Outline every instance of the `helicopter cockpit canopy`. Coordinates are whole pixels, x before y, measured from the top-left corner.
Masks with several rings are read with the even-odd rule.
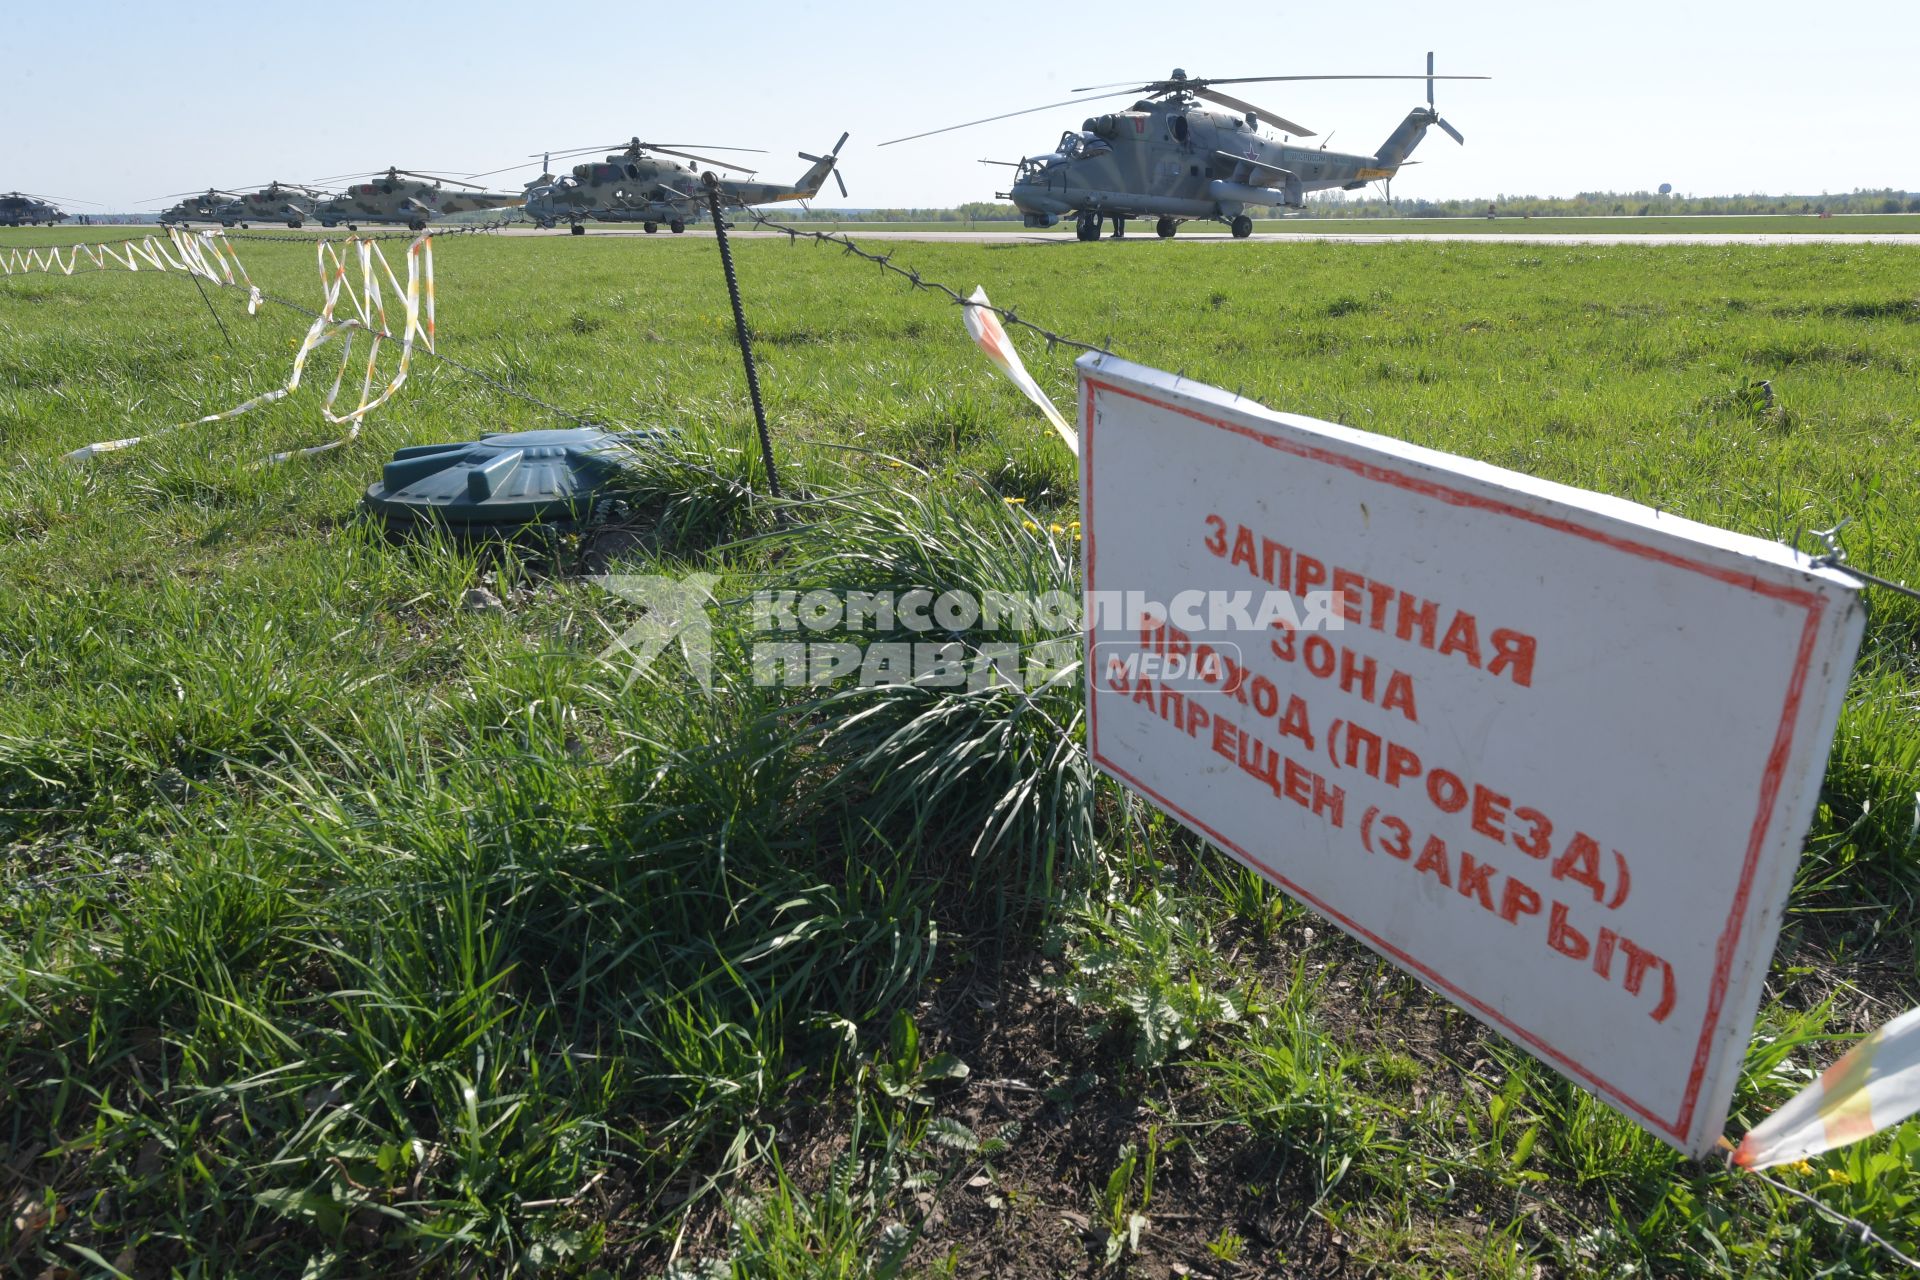
[[[1068,130],[1062,134],[1054,154],[1064,160],[1077,160],[1110,153],[1112,147],[1091,128],[1077,132]]]
[[[1050,166],[1062,162],[1061,158],[1056,154],[1036,157],[1024,157],[1017,167],[1014,182],[1018,184],[1039,180]]]

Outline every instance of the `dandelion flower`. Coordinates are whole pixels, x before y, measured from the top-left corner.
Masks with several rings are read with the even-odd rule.
[[[1049,525],[1050,532],[1054,534],[1063,534],[1067,531],[1064,526],[1056,522]]]
[[[1039,531],[1040,526],[1034,520],[1028,519],[1023,521],[1023,528],[1028,531],[1035,532]]]
[[[1006,497],[1002,499],[1005,504],[1013,506],[1023,506],[1027,500],[1023,497]]]

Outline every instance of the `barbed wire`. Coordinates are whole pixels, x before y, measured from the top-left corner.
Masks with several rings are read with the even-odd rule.
[[[530,225],[516,220],[497,220],[483,223],[463,224],[436,224],[427,232],[417,232],[410,229],[390,232],[349,232],[341,234],[287,234],[229,230],[222,233],[229,239],[249,241],[312,244],[358,240],[385,241],[416,238],[419,234],[430,234],[438,238],[456,235],[485,234],[520,225]]]
[[[1822,543],[1826,549],[1824,554],[1810,558],[1810,567],[1833,569],[1864,584],[1882,588],[1920,600],[1920,590],[1903,583],[1893,581],[1857,567],[1848,562],[1848,553],[1839,536],[1853,523],[1853,517],[1845,517],[1831,528],[1811,531],[1811,535]],[[1794,546],[1797,551],[1799,538],[1797,532]]]
[[[1751,1177],[1788,1196],[1805,1202],[1834,1224],[1843,1227],[1857,1238],[1861,1244],[1871,1246],[1913,1271],[1920,1272],[1920,1261],[1906,1253],[1875,1230],[1872,1225],[1848,1214],[1801,1190],[1758,1170],[1743,1169],[1735,1171],[1736,1176]]]
[[[1006,326],[1022,328],[1044,339],[1050,352],[1058,346],[1107,355],[1115,355],[1110,337],[1099,343],[1085,342],[1043,327],[1020,316],[1012,309],[972,301],[948,285],[925,278],[917,269],[893,264],[893,253],[879,254],[863,249],[844,233],[820,232],[777,222],[749,206],[739,210],[761,227],[787,235],[791,244],[804,238],[838,247],[844,253],[878,265],[881,269],[907,280],[915,289],[945,295],[952,303],[964,307],[974,307],[996,314]]]

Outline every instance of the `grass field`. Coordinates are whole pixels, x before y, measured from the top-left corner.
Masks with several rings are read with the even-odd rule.
[[[595,657],[632,614],[582,571],[716,572],[722,601],[763,585],[1076,587],[1073,460],[965,342],[955,308],[829,249],[753,240],[736,247],[785,480],[810,496],[783,510],[763,499],[725,295],[712,243],[452,237],[437,250],[440,349],[512,386],[626,427],[673,431],[633,476],[623,525],[512,551],[383,538],[357,516],[358,497],[396,446],[559,424],[430,359],[355,445],[282,467],[253,466],[265,453],[332,438],[316,411],[331,365],[285,402],[78,467],[62,452],[224,409],[281,382],[306,319],[216,295],[230,346],[184,278],[118,271],[0,281],[0,1256],[15,1275],[1145,1275],[1835,1276],[1885,1274],[1893,1264],[1800,1202],[1672,1152],[1087,770],[1078,747],[1079,695],[765,690],[744,669],[745,609],[717,611],[716,693],[695,694],[675,661],[637,680]],[[895,257],[966,292],[976,283],[1038,322],[1263,400],[1775,539],[1850,517],[1853,559],[1894,578],[1920,579],[1920,303],[1902,247],[1680,248],[1305,244],[1133,257],[1021,246],[911,244]],[[1920,1001],[1912,892],[1920,881],[1920,607],[1878,597],[1729,1127],[1736,1137],[1869,1028]],[[1920,1239],[1920,1130],[1910,1125],[1782,1176],[1907,1246]],[[272,294],[316,302],[311,247],[239,240],[248,271]],[[1032,343],[1028,364],[1062,404],[1072,403],[1071,362]],[[65,232],[0,233],[0,247],[76,239]]]
[[[1367,235],[1466,235],[1801,234],[1837,235],[1860,234],[1920,234],[1920,214],[1868,214],[1822,218],[1812,215],[1555,217],[1344,218],[1311,216],[1255,219],[1254,229],[1257,234]],[[1071,219],[1054,228],[1037,232],[1016,221],[945,222],[849,222],[829,224],[850,232],[861,230],[917,231],[993,231],[1074,237]],[[1129,233],[1152,239],[1152,219],[1131,220]],[[1226,230],[1219,223],[1191,222],[1183,225],[1188,233]]]

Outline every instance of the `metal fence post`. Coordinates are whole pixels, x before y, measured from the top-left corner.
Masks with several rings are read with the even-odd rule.
[[[743,359],[750,398],[755,416],[761,450],[771,493],[778,499],[781,495],[749,330],[744,314],[738,283],[727,236],[727,226],[722,213],[719,183],[716,173],[709,171],[702,175],[735,322],[737,336]]]

